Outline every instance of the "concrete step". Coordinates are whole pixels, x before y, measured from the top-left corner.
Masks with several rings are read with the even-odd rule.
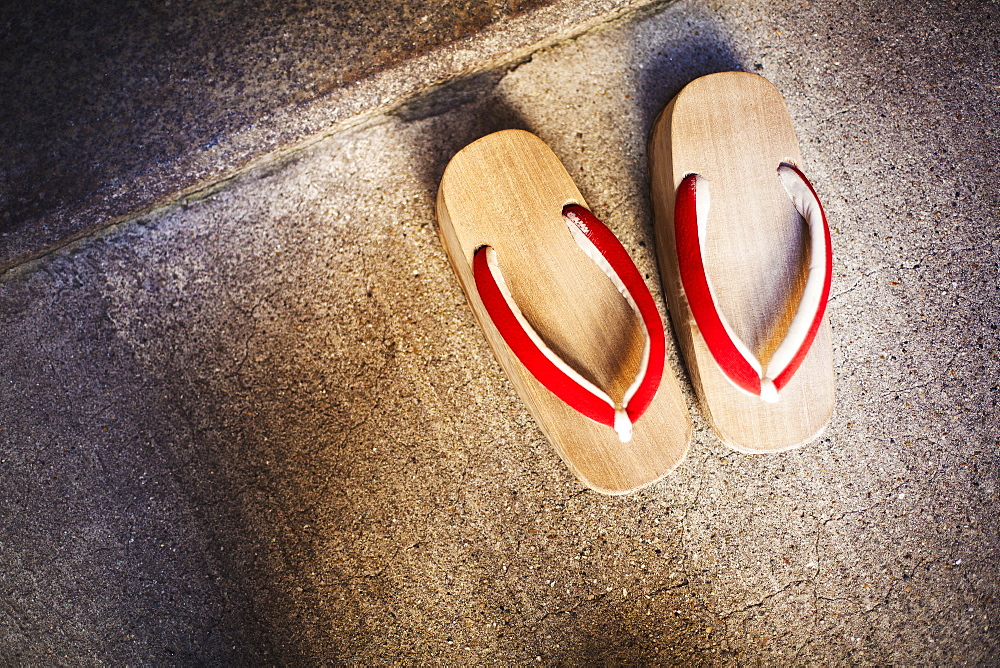
[[[646,0],[518,0],[505,2],[462,0],[351,0],[334,4],[315,2],[194,0],[190,2],[69,4],[56,0],[0,8],[0,76],[4,89],[0,131],[0,271],[83,234],[211,185],[397,103],[438,83],[513,61],[543,46],[650,3]]]

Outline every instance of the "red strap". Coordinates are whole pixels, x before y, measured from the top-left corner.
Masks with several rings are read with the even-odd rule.
[[[723,324],[710,289],[701,253],[696,202],[697,175],[689,175],[682,181],[677,194],[675,209],[675,236],[681,282],[694,318],[709,350],[724,373],[735,385],[754,395],[760,395],[760,376],[736,346]]]
[[[624,285],[626,292],[643,323],[649,348],[647,366],[638,385],[630,397],[626,396],[626,409],[631,420],[634,424],[650,405],[658,389],[665,363],[665,337],[663,323],[653,298],[640,273],[626,250],[614,234],[593,213],[577,204],[564,208],[564,215],[589,239],[604,258]]]
[[[807,188],[822,218],[822,232],[825,242],[825,252],[822,260],[824,267],[822,288],[819,300],[819,305],[814,314],[804,341],[784,370],[776,374],[773,381],[776,389],[780,391],[791,379],[804,360],[820,328],[825,312],[831,290],[833,266],[832,241],[827,217],[813,186],[801,171],[793,165],[786,163],[782,166],[790,168]],[[816,263],[816,259],[810,261]]]
[[[825,213],[814,190],[802,172],[792,165],[783,162],[778,172],[791,200],[810,226],[812,264],[802,300],[784,339],[775,352],[766,371],[762,371],[758,360],[729,328],[712,292],[705,269],[701,248],[701,235],[708,218],[707,182],[696,174],[689,175],[682,180],[678,190],[675,208],[675,236],[681,282],[695,321],[710,352],[723,373],[734,385],[751,394],[773,402],[778,400],[777,393],[788,383],[807,355],[822,322],[829,296],[832,274],[832,250],[829,228]],[[698,194],[702,197],[702,212],[698,211]]]
[[[590,419],[616,429],[624,442],[629,439],[630,425],[638,420],[651,403],[661,380],[664,364],[665,344],[662,320],[644,280],[625,249],[611,231],[585,208],[571,204],[564,211],[564,215],[582,249],[589,254],[616,285],[640,316],[646,334],[646,346],[640,371],[634,384],[625,395],[622,407],[618,410],[608,395],[585,380],[547,347],[517,308],[500,273],[495,251],[488,246],[479,247],[474,256],[473,267],[476,286],[487,313],[508,346],[518,359],[541,384],[567,404]],[[622,412],[628,417],[624,426],[620,423]]]

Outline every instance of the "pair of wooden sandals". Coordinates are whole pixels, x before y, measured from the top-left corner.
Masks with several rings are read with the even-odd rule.
[[[664,110],[653,127],[649,150],[657,251],[663,283],[680,347],[703,410],[721,441],[744,453],[772,453],[796,447],[819,437],[833,413],[834,385],[830,331],[825,312],[832,272],[830,234],[821,204],[805,176],[792,124],[782,97],[768,81],[754,74],[727,72],[699,78],[683,89]],[[678,466],[687,452],[692,423],[677,381],[666,365],[664,325],[645,281],[614,234],[594,216],[557,157],[538,137],[520,130],[506,130],[479,139],[455,154],[442,177],[437,202],[440,236],[470,304],[495,355],[550,442],[574,474],[591,489],[608,494],[628,493],[658,480]]]

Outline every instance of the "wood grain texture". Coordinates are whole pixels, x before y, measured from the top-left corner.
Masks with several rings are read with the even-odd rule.
[[[557,157],[540,139],[525,131],[507,130],[481,138],[456,154],[444,172],[438,193],[437,208],[441,239],[478,321],[494,353],[540,427],[572,472],[587,486],[604,494],[624,494],[656,481],[676,467],[685,457],[691,432],[690,418],[675,378],[667,368],[653,402],[634,427],[632,441],[622,444],[613,429],[582,416],[544,388],[511,353],[486,313],[475,286],[472,265],[474,251],[486,244],[496,249],[499,265],[515,301],[531,324],[551,348],[582,375],[619,401],[638,371],[644,341],[640,321],[612,283],[575,243],[561,213],[565,204],[587,205]]]
[[[720,438],[732,448],[749,453],[777,452],[799,446],[817,438],[833,415],[834,381],[830,328],[827,315],[807,357],[774,405],[740,391],[725,378],[706,347],[681,289],[674,238],[673,214],[677,188],[684,177],[695,172],[708,179],[711,202],[704,253],[705,266],[723,314],[765,367],[789,327],[803,291],[808,271],[808,229],[780,184],[777,169],[782,161],[804,168],[791,120],[780,93],[765,79],[755,74],[728,72],[701,77],[684,88],[658,117],[651,133],[649,154],[658,257],[675,329],[704,412]]]

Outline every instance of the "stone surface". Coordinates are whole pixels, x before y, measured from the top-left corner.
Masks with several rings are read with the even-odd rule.
[[[690,2],[609,24],[535,53],[520,66],[467,79],[247,173],[222,188],[112,227],[4,274],[0,289],[0,662],[7,664],[432,663],[987,664],[998,651],[998,337],[998,200],[994,159],[998,136],[997,5],[907,2],[904,12],[882,4]],[[831,216],[838,267],[831,310],[838,380],[837,415],[820,442],[770,458],[732,453],[708,431],[673,348],[670,360],[690,400],[696,435],[687,461],[668,479],[632,497],[606,498],[583,489],[558,461],[490,356],[436,237],[432,198],[448,157],[477,136],[509,126],[534,130],[559,154],[596,212],[615,230],[655,287],[644,141],[654,115],[689,79],[732,67],[757,71],[786,95],[810,175]]]
[[[43,0],[26,5],[9,3],[0,8],[0,72],[4,103],[0,115],[0,270],[116,220],[233,176],[255,163],[292,148],[423,89],[502,60],[515,60],[540,44],[577,33],[590,24],[651,0],[344,0],[331,4],[313,0],[249,2],[245,0],[127,1],[71,2]]]

